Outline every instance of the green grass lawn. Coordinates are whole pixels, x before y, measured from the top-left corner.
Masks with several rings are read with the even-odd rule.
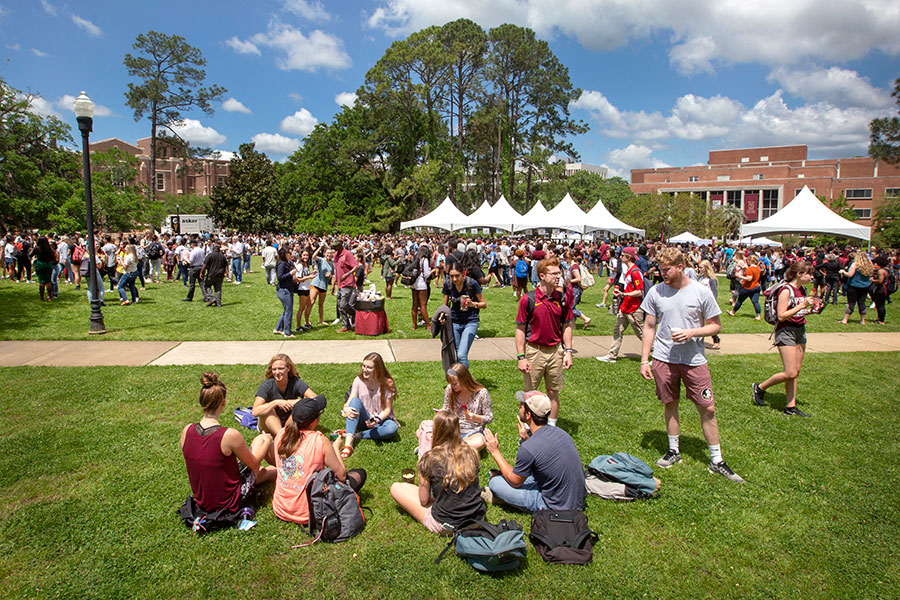
[[[245,275],[243,285],[223,284],[223,308],[207,308],[198,289],[193,303],[180,302],[187,290],[180,283],[170,282],[150,285],[141,295],[141,304],[123,307],[119,306],[117,293],[107,291],[108,306],[103,309],[107,333],[103,339],[196,341],[205,340],[255,340],[274,339],[272,331],[282,309],[273,287],[266,285],[258,257],[253,257],[254,273]],[[89,313],[85,290],[76,292],[72,286],[60,285],[60,299],[53,303],[40,303],[36,284],[24,284],[1,280],[0,288],[0,340],[88,339]],[[513,336],[515,327],[516,301],[511,288],[484,290],[488,308],[482,311],[479,333],[483,338]],[[828,306],[822,315],[810,319],[809,330],[815,332],[838,331],[900,331],[900,310],[889,304],[886,327],[874,324],[875,312],[872,308],[868,314],[870,324],[861,327],[855,315],[847,327],[836,322],[843,314],[844,305]],[[385,303],[391,332],[382,337],[427,337],[431,334],[426,328],[412,329],[410,290],[399,285],[394,288],[394,300]],[[576,334],[611,335],[614,321],[606,309],[595,308],[601,299],[604,282],[597,277],[597,285],[587,290],[579,307],[594,321],[586,332],[579,319]],[[746,302],[735,318],[723,315],[723,333],[770,333],[771,325],[753,320],[753,306]],[[337,327],[324,326],[297,335],[299,339],[351,339],[354,334],[337,334]],[[329,323],[335,319],[335,298],[329,295],[325,307],[325,319]],[[728,307],[727,280],[722,278],[719,299],[724,311]],[[428,314],[441,304],[440,288],[433,289]],[[385,290],[377,267],[370,276],[379,290]],[[319,323],[316,312],[310,322]]]
[[[6,425],[0,437],[0,592],[3,598],[588,598],[598,597],[706,598],[896,598],[900,577],[899,440],[895,353],[810,355],[801,378],[800,407],[814,416],[808,420],[784,417],[782,390],[769,392],[770,406],[759,408],[750,401],[750,385],[781,366],[776,355],[717,357],[711,360],[724,459],[749,482],[742,486],[706,472],[707,452],[695,410],[686,404],[682,413],[682,463],[656,474],[664,481],[659,499],[628,504],[589,498],[586,513],[600,537],[591,566],[549,566],[532,549],[523,570],[498,578],[478,574],[451,554],[438,566],[432,562],[445,544],[395,507],[387,490],[403,468],[414,466],[415,427],[441,402],[444,384],[439,363],[390,364],[400,390],[395,410],[402,425],[398,442],[362,442],[347,464],[370,471],[361,499],[375,511],[363,534],[346,543],[290,550],[289,546],[307,539],[297,527],[274,518],[268,499],[258,512],[258,526],[249,532],[230,530],[199,537],[184,527],[174,513],[190,490],[177,442],[183,425],[198,418],[199,367],[87,368],[0,368],[0,417]],[[650,383],[641,380],[634,360],[607,365],[580,358],[566,377],[560,425],[572,434],[585,463],[598,454],[626,450],[652,464],[667,448],[663,417]],[[474,373],[491,391],[502,452],[512,461],[515,452],[514,393],[522,379],[507,362],[479,362]],[[340,427],[339,401],[359,367],[353,365],[302,365],[303,378],[332,401],[322,421],[324,431]],[[229,388],[227,425],[231,408],[248,403],[263,375],[262,367],[228,366],[217,369]],[[514,517],[527,526],[530,519],[495,506],[488,509],[489,520]],[[480,475],[484,484],[493,462],[487,455]],[[248,285],[232,292],[236,296],[256,289]]]

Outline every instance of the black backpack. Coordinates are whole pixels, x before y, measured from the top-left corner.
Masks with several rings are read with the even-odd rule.
[[[893,295],[897,290],[898,284],[896,275],[893,269],[886,269],[887,275],[885,279],[885,290],[887,295]]]
[[[400,281],[402,285],[409,287],[413,285],[420,273],[419,261],[414,259],[403,264],[402,268],[400,270]]]
[[[593,547],[598,538],[597,534],[589,528],[586,516],[582,510],[541,510],[534,513],[529,536],[534,547],[546,562],[561,564],[587,564],[592,561]]]
[[[321,540],[329,542],[340,542],[348,540],[361,532],[365,526],[365,519],[358,495],[348,484],[338,481],[331,469],[327,467],[314,473],[307,482],[306,491],[309,511],[308,532],[314,539],[291,548],[307,546]]]
[[[147,257],[153,260],[161,258],[161,245],[157,242],[151,242],[147,247]]]

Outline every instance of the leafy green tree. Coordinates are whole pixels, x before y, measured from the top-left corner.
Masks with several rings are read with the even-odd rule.
[[[155,181],[158,128],[169,130],[162,135],[182,142],[182,148],[186,150],[189,146],[179,135],[175,126],[183,120],[182,113],[198,108],[209,116],[213,114],[212,102],[221,98],[227,89],[216,85],[202,88],[206,75],[205,69],[206,61],[199,49],[188,44],[182,36],[168,35],[154,31],[138,35],[132,47],[139,55],[126,54],[123,60],[129,76],[138,78],[139,83],[129,83],[125,103],[134,110],[134,120],[138,121],[146,115],[151,124],[150,136],[151,142],[150,181]],[[149,187],[154,200],[156,196],[155,185]]]
[[[50,217],[57,212],[80,180],[77,155],[60,145],[73,143],[70,126],[53,116],[42,117],[29,111],[29,107],[33,97],[9,86],[0,78],[0,229],[34,227],[46,229],[54,225]]]
[[[888,196],[881,202],[876,211],[873,223],[873,232],[880,245],[895,248],[900,247],[900,196]]]
[[[670,194],[660,194],[636,195],[624,201],[621,208],[622,220],[631,225],[644,229],[648,238],[659,238],[665,232],[666,239],[688,230],[702,237],[707,236],[707,203],[700,197],[686,193]]]
[[[238,155],[230,161],[230,175],[223,186],[215,188],[210,196],[211,216],[224,228],[245,231],[283,231],[287,229],[288,217],[283,197],[276,178],[275,169],[270,159],[263,153],[257,152],[253,143],[240,144]]]
[[[869,154],[874,158],[893,164],[900,163],[900,118],[894,117],[874,118],[870,123],[870,137]],[[900,78],[895,80],[892,95],[900,105]]]
[[[587,211],[594,207],[598,199],[602,199],[605,207],[615,216],[619,216],[622,203],[634,195],[626,181],[620,177],[604,178],[600,174],[586,171],[579,171],[570,176],[564,174],[565,163],[560,162],[549,166],[544,172],[545,181],[535,184],[535,199],[540,200],[547,210],[553,208],[568,192],[583,211]]]

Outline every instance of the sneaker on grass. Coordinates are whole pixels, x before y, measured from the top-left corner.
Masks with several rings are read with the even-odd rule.
[[[760,388],[758,383],[753,383],[752,388],[753,400],[756,405],[761,406],[765,406],[765,391]]]
[[[801,411],[795,406],[793,407],[788,407],[784,409],[784,414],[790,416],[806,417],[810,417],[810,415],[805,413]]]
[[[617,359],[613,357],[607,356],[609,355],[606,355],[602,356],[597,356],[594,358],[598,361],[608,363],[615,363]]]
[[[669,468],[682,460],[680,453],[674,450],[669,449],[664,456],[657,460],[656,465],[662,468]]]
[[[715,473],[720,474],[730,480],[739,483],[745,483],[744,479],[732,471],[725,461],[721,461],[717,463],[709,463],[708,470],[711,473]]]

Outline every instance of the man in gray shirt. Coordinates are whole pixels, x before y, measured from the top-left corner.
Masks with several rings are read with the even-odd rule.
[[[721,329],[719,316],[721,312],[709,289],[686,277],[684,256],[679,249],[668,246],[656,255],[663,282],[650,289],[640,306],[645,315],[641,364],[641,374],[645,379],[655,381],[657,395],[664,407],[669,449],[657,462],[658,467],[668,468],[681,461],[679,446],[679,399],[681,383],[684,382],[685,394],[696,406],[700,415],[702,431],[707,442],[710,454],[709,472],[720,474],[732,481],[744,482],[743,478],[732,471],[722,458],[710,376],[702,337],[718,334]],[[651,347],[653,351],[652,366],[650,359]]]
[[[200,277],[202,267],[204,262],[205,254],[202,248],[198,245],[198,240],[195,238],[190,241],[190,249],[188,270],[189,282],[189,290],[187,296],[183,301],[190,302],[192,301],[196,285]]]

